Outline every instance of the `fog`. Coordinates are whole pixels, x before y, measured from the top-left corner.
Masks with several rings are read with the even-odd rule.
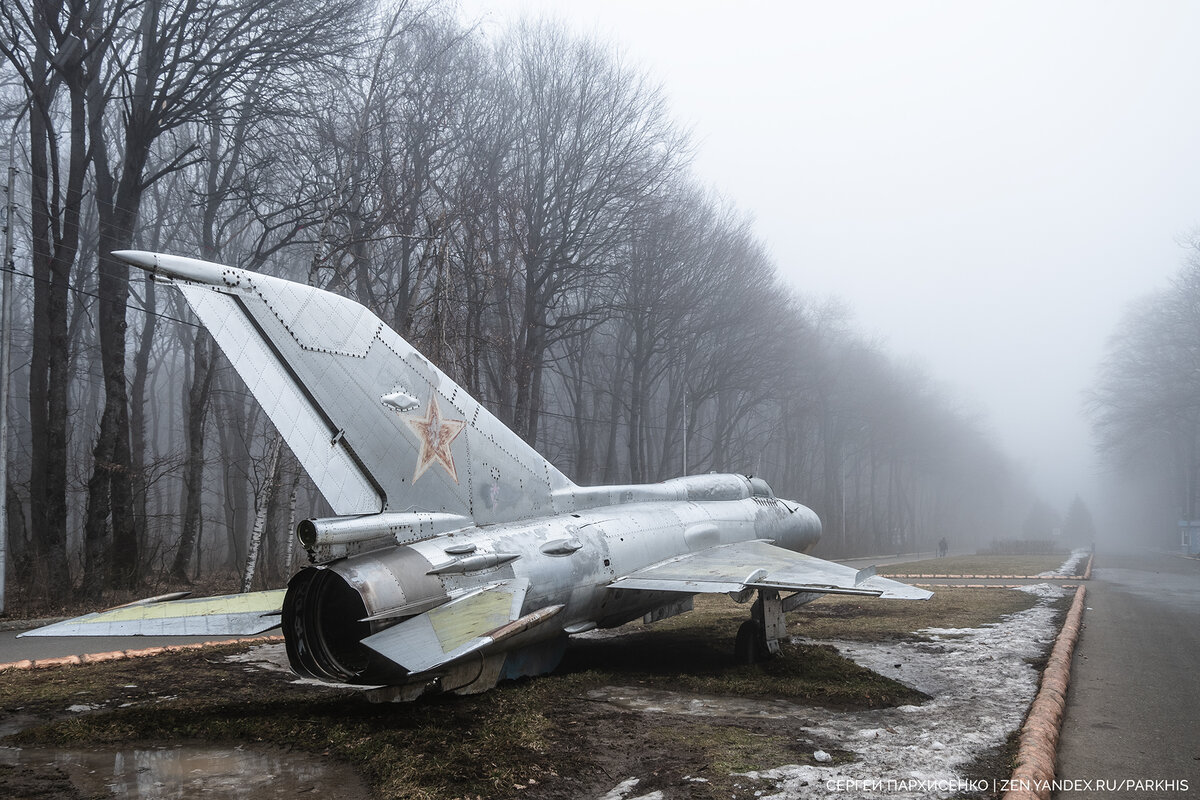
[[[1200,264],[1128,326],[1102,379],[1096,368],[1127,304],[1169,282],[1192,249],[1200,114],[1188,85],[1200,71],[1192,44],[1200,7],[1069,4],[742,4],[437,0],[376,6],[348,0],[303,7],[303,18],[223,15],[221,0],[208,0],[144,20],[169,47],[142,51],[139,24],[105,26],[95,57],[68,45],[48,51],[46,18],[15,12],[0,69],[0,115],[12,123],[19,203],[15,233],[14,403],[9,405],[12,560],[39,602],[57,603],[78,577],[94,600],[109,586],[137,586],[157,552],[176,581],[217,569],[246,578],[256,560],[288,567],[291,497],[321,517],[320,493],[289,455],[244,386],[188,321],[107,254],[132,247],[196,254],[353,296],[453,374],[521,437],[579,483],[639,483],[707,470],[753,472],[815,508],[845,554],[921,549],[952,533],[958,542],[1089,531],[1087,508],[1062,516],[1078,492],[1116,529],[1098,480],[1083,392],[1098,386],[1104,446],[1138,469],[1135,528],[1177,539],[1179,513],[1200,521],[1200,374],[1193,365],[1200,306]],[[265,557],[249,535],[270,529]]]
[[[462,16],[496,31],[523,15],[557,17],[575,30],[609,40],[663,84],[678,118],[691,126],[697,143],[695,173],[756,217],[758,229],[788,280],[809,297],[838,297],[852,309],[859,329],[886,342],[892,354],[917,361],[967,408],[977,412],[1050,503],[1063,510],[1077,492],[1092,500],[1098,493],[1090,429],[1081,407],[1108,339],[1130,300],[1165,285],[1187,254],[1182,244],[1200,220],[1200,106],[1194,101],[1200,68],[1200,5],[1183,2],[1132,4],[997,2],[743,3],[606,0],[602,3],[559,3],[534,0],[463,0]]]

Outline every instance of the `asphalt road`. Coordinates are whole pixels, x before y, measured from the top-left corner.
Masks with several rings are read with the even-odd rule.
[[[1059,748],[1058,779],[1078,782],[1055,795],[1059,798],[1179,798],[1200,796],[1200,561],[1147,551],[1129,554],[1103,551],[1096,554],[1092,579],[1087,585],[1084,625],[1074,656],[1069,696]],[[1125,781],[1187,781],[1187,791],[1164,784],[1127,785]],[[1107,781],[1103,786],[1085,781]]]

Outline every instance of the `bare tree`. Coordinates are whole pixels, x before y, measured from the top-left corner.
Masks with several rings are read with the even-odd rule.
[[[512,146],[505,224],[520,254],[510,287],[515,297],[512,402],[514,427],[530,444],[536,441],[547,352],[557,339],[578,332],[577,324],[592,310],[567,308],[567,298],[580,283],[598,279],[612,267],[609,259],[644,201],[663,184],[684,153],[684,139],[669,120],[661,91],[642,75],[626,67],[608,51],[588,41],[571,38],[563,29],[547,25],[523,25],[504,43],[498,56],[515,100],[515,136]]]
[[[112,36],[95,48],[89,60],[89,124],[92,136],[96,202],[99,210],[99,296],[98,325],[105,382],[105,404],[95,448],[84,535],[95,550],[105,549],[107,522],[112,519],[112,582],[126,588],[139,582],[136,522],[133,514],[129,418],[125,371],[126,325],[125,312],[129,297],[129,268],[110,254],[131,245],[143,193],[154,181],[198,156],[195,145],[184,142],[150,174],[152,148],[167,134],[192,121],[210,117],[232,88],[265,76],[278,81],[340,47],[358,5],[351,1],[311,4],[296,0],[247,0],[233,4],[206,0],[181,5],[151,0],[137,5],[137,21],[128,37]]]
[[[1167,521],[1171,518],[1193,520],[1200,518],[1200,333],[1200,256],[1194,255],[1167,290],[1135,302],[1111,340],[1108,355],[1088,402],[1099,446],[1109,465],[1129,483],[1151,482],[1170,489],[1150,491],[1141,502],[1143,518]],[[1175,533],[1163,533],[1164,540]]]
[[[309,281],[355,297],[390,323],[526,438],[583,481],[650,481],[712,469],[752,472],[818,508],[842,550],[880,549],[970,523],[1010,503],[1012,476],[1004,457],[936,385],[855,333],[848,319],[805,302],[783,285],[749,219],[689,176],[687,138],[670,119],[660,90],[610,48],[548,24],[522,24],[495,41],[458,24],[447,2],[399,3],[374,14],[363,0],[189,0],[78,0],[53,8],[34,0],[15,0],[0,11],[0,52],[30,98],[33,281],[29,303],[31,367],[17,378],[31,400],[15,440],[28,449],[30,526],[49,585],[65,594],[71,560],[82,561],[86,594],[135,587],[150,561],[177,583],[215,567],[265,586],[278,583],[295,550],[280,539],[297,511],[328,513],[285,448],[269,470],[271,429],[260,409],[174,293],[161,294],[108,255],[129,245],[180,252]],[[1142,398],[1158,404],[1138,430],[1154,430],[1184,463],[1191,385],[1181,377]],[[1186,321],[1154,336],[1183,341]],[[79,517],[83,555],[67,548]],[[1179,351],[1168,370],[1184,369],[1188,350]]]
[[[0,11],[5,31],[0,36],[0,51],[21,79],[28,101],[31,183],[31,245],[34,286],[32,357],[30,372],[30,420],[33,442],[30,488],[34,555],[33,563],[46,570],[46,586],[52,599],[65,598],[71,587],[66,554],[68,443],[69,286],[80,243],[80,225],[89,160],[86,61],[93,57],[92,34],[107,35],[126,9],[120,2],[107,18],[103,4],[77,0],[56,6],[28,0],[14,0]]]

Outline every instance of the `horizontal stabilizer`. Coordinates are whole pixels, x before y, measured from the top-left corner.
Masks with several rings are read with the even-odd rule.
[[[528,579],[520,578],[501,581],[465,595],[366,638],[362,643],[413,673],[428,671],[508,637],[533,627],[561,610],[561,606],[553,606],[522,617],[521,609],[529,584]]]
[[[663,561],[622,577],[611,584],[609,588],[692,593],[715,593],[738,592],[747,588],[768,588],[788,591],[875,596],[887,599],[927,599],[932,593],[903,583],[871,574],[873,570],[860,571],[832,562],[777,547],[764,540],[755,540],[716,546]]]
[[[209,597],[179,599],[179,595],[165,595],[77,617],[25,632],[19,636],[238,636],[258,634],[279,626],[285,590],[271,590]]]

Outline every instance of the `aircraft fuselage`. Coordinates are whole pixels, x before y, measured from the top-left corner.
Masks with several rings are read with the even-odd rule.
[[[485,660],[489,650],[517,651],[552,640],[561,645],[569,634],[619,625],[680,601],[679,592],[614,591],[608,587],[620,576],[677,557],[736,542],[763,539],[798,553],[811,548],[820,537],[820,521],[809,508],[775,498],[762,482],[731,475],[712,475],[667,482],[703,488],[718,484],[744,487],[733,500],[637,500],[505,524],[468,527],[406,544],[377,549],[301,571],[292,581],[284,608],[284,630],[293,667],[298,673],[326,680],[372,684],[424,683],[451,668],[440,664],[425,677],[396,668],[405,663],[403,653],[386,660],[360,642],[402,620],[426,612],[474,590],[503,581],[528,581],[519,614],[554,608],[552,615],[481,652]],[[552,670],[562,647],[546,649],[544,657],[524,660],[528,666],[493,664],[503,678]],[[643,487],[643,495],[670,488],[661,484]],[[640,487],[606,487],[618,496]],[[439,634],[444,640],[455,635],[452,630]],[[367,535],[370,518],[364,518],[363,531]]]

